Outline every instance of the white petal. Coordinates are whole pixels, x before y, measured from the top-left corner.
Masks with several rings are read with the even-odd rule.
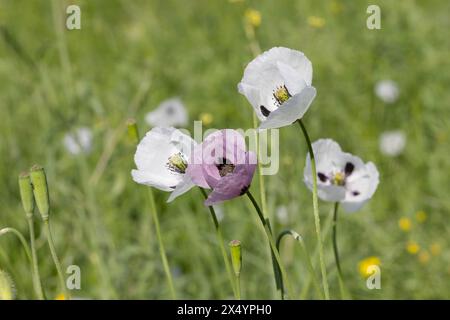
[[[81,148],[82,148],[83,152],[87,153],[91,151],[92,145],[92,132],[89,128],[85,127],[80,127],[76,132],[77,139]]]
[[[394,131],[389,131],[385,132],[380,135],[379,144],[380,151],[385,155],[390,156],[396,156],[400,155],[403,151],[406,145],[406,137],[404,132],[400,130],[396,130]]]
[[[293,96],[302,90],[305,85],[310,86],[312,79],[312,66],[310,61],[306,58],[302,52],[282,47],[275,47],[261,54],[248,64],[244,72],[244,75],[238,87],[240,93],[244,94],[252,105],[257,111],[258,117],[263,121],[265,118],[260,111],[261,106],[270,111],[274,111],[278,106],[273,96],[274,91],[281,86],[286,85],[290,94]],[[247,89],[252,88],[253,93]]]
[[[175,126],[183,126],[187,125],[188,119],[187,111],[182,102],[179,98],[174,98],[163,101],[154,111],[148,113],[145,118],[147,123],[152,126],[168,127]]]
[[[304,79],[301,73],[297,72],[294,68],[286,64],[281,62],[277,62],[277,67],[280,73],[284,80],[284,83],[287,88],[289,93],[293,96],[299,93],[308,85]]]
[[[167,201],[168,203],[173,201],[174,199],[190,190],[191,188],[195,186],[191,179],[188,175],[184,175],[183,180],[178,184],[173,192],[172,192]]]
[[[63,141],[64,145],[68,152],[74,155],[76,155],[80,153],[81,152],[81,148],[80,146],[73,135],[73,134],[69,134],[71,133],[65,135]]]
[[[343,157],[342,151],[338,143],[330,139],[319,139],[312,144],[314,154],[316,163],[316,172],[326,175],[327,177],[331,175],[335,169],[335,161]],[[319,198],[325,201],[334,202],[344,200],[346,192],[345,187],[332,185],[330,181],[323,182],[317,177],[318,193]],[[311,191],[313,190],[313,181],[311,169],[311,165],[309,152],[306,157],[306,163],[304,171],[304,182]]]
[[[140,142],[137,148],[135,156],[135,161],[137,169],[132,172],[133,178],[136,182],[152,186],[165,191],[171,191],[183,180],[183,174],[174,172],[168,169],[167,164],[169,157],[180,152],[191,150],[185,146],[195,142],[189,136],[185,135],[180,131],[174,128],[163,128],[157,127],[148,132],[144,138]],[[188,155],[184,157],[188,160]]]
[[[316,91],[314,87],[306,87],[298,94],[292,97],[276,110],[270,113],[266,120],[261,123],[259,129],[267,129],[278,128],[289,125],[301,118],[308,109],[315,97]]]
[[[266,116],[262,114],[261,107],[262,104],[261,101],[260,93],[259,89],[251,85],[246,84],[242,82],[238,84],[238,91],[245,96],[250,103],[254,109],[258,117],[263,122],[266,118]],[[269,105],[271,106],[266,105],[265,108],[270,111],[273,111],[277,108],[271,104]]]
[[[397,83],[391,80],[382,80],[378,82],[377,83],[375,87],[375,93],[378,97],[381,100],[386,103],[394,103],[397,99],[399,95],[399,91]]]
[[[376,190],[379,183],[379,173],[376,167],[372,162],[368,162],[359,172],[355,172],[355,177],[347,180],[346,188],[347,190],[345,198],[342,202],[343,208],[348,212],[353,212],[359,209],[372,197]],[[356,191],[359,194],[355,194]]]

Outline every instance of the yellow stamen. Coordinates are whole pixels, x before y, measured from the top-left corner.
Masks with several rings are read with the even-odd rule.
[[[341,172],[336,172],[332,180],[332,182],[334,185],[343,186],[345,183],[345,174]]]
[[[284,85],[280,87],[279,87],[274,91],[273,95],[274,97],[280,105],[287,101],[291,96],[289,92],[285,86]]]
[[[180,173],[185,173],[185,172],[187,168],[187,163],[182,154],[180,152],[169,157],[168,162],[167,164],[169,169],[175,172]]]

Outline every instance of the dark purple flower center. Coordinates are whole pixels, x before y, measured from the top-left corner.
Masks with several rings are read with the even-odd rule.
[[[216,166],[219,171],[220,176],[223,177],[227,175],[228,174],[233,172],[235,168],[235,165],[230,163],[226,163],[229,161],[225,158],[222,158],[219,164],[216,165]]]

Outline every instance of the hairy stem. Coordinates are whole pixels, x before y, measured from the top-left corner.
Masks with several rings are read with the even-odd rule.
[[[216,233],[217,238],[223,258],[226,270],[227,273],[230,281],[233,292],[236,298],[238,299],[238,294],[237,289],[238,283],[233,280],[234,279],[233,274],[228,256],[225,247],[222,233],[218,219],[214,209],[213,206],[208,206],[213,221]],[[206,192],[203,188],[199,188],[205,199],[208,197]]]
[[[271,250],[271,252],[276,261],[277,266],[279,271],[281,274],[281,278],[284,279],[284,282],[286,285],[289,296],[292,299],[294,296],[292,286],[290,282],[286,271],[282,263],[281,258],[277,249],[273,236],[270,226],[269,220],[264,218],[264,215],[261,210],[258,204],[251,193],[247,190],[246,194],[252,203],[255,208],[257,213],[260,220],[263,225]],[[274,275],[277,279],[277,269],[274,267]],[[284,285],[282,280],[281,285]]]
[[[318,205],[317,184],[317,176],[315,160],[311,142],[307,131],[301,119],[297,120],[297,121],[302,131],[306,141],[308,147],[313,181],[313,207],[315,223],[315,228],[318,241],[320,266],[322,277],[322,283],[324,291],[325,297],[327,300],[330,298],[326,267],[324,259],[323,244],[321,235],[321,231],[319,211]]]

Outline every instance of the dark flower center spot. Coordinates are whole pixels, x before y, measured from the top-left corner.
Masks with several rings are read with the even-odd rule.
[[[353,196],[357,196],[361,194],[360,193],[359,191],[353,191],[352,194]]]
[[[345,166],[344,173],[345,171],[346,176],[347,176],[351,175],[354,169],[354,165],[352,163],[348,162],[347,162]]]
[[[248,186],[247,186],[241,189],[240,195],[242,196],[243,195],[249,190],[250,185]]]
[[[262,114],[266,117],[268,117],[269,116],[271,112],[266,108],[262,105],[261,104],[260,109]]]
[[[220,176],[223,177],[227,175],[228,174],[233,172],[235,168],[235,165],[230,163],[226,163],[228,162],[228,160],[224,158],[220,159],[222,160],[221,163],[217,164],[216,166],[219,171]]]
[[[324,174],[320,172],[318,174],[318,178],[319,178],[321,182],[326,182],[327,180],[327,176]]]

